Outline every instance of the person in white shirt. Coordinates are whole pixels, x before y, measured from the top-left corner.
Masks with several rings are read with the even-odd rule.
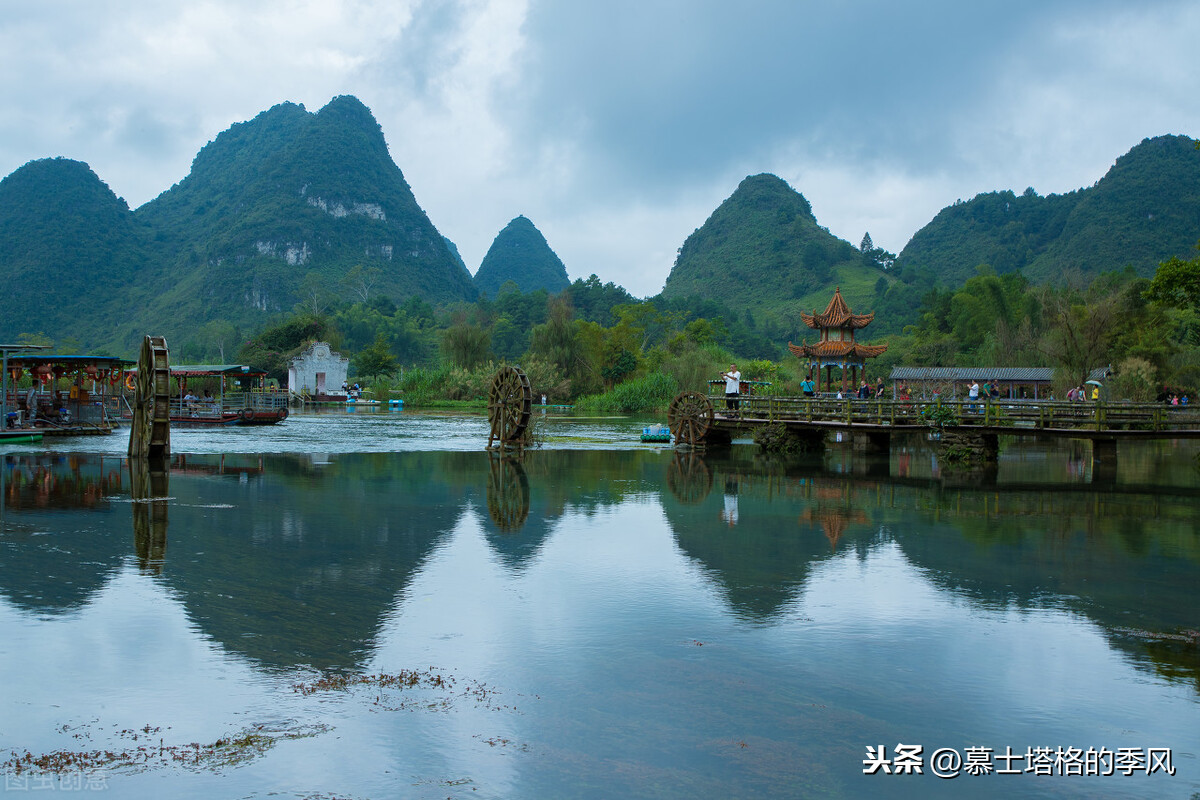
[[[739,410],[739,403],[738,399],[740,388],[740,380],[741,376],[735,364],[731,364],[728,371],[722,374],[726,384],[726,404],[728,410],[735,411]]]

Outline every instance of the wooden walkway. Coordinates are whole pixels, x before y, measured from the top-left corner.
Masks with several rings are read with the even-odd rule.
[[[946,401],[833,399],[795,397],[741,396],[737,413],[727,410],[724,395],[713,394],[708,397],[714,412],[712,429],[730,436],[747,433],[760,426],[779,422],[798,429],[849,431],[868,433],[927,433],[932,430],[995,435],[1031,435],[1094,439],[1157,439],[1200,438],[1200,408],[1178,407],[1156,403],[1051,401],[1035,400]]]

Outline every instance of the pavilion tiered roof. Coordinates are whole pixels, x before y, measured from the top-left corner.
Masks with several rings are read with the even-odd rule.
[[[815,311],[811,314],[800,312],[801,317],[807,326],[814,329],[840,328],[847,329],[860,329],[865,327],[873,321],[874,313],[864,314],[854,314],[840,294],[840,287],[836,287],[835,293],[824,312],[819,314]]]

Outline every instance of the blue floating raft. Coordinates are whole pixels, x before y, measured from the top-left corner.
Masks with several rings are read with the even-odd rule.
[[[658,443],[671,443],[671,434],[669,428],[659,425],[643,428],[641,439],[642,442]]]

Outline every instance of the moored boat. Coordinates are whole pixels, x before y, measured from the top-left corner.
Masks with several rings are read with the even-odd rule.
[[[173,380],[169,409],[171,426],[252,425],[269,425],[284,421],[289,416],[287,392],[267,386],[265,371],[256,370],[244,365],[172,365],[169,372]],[[136,374],[136,369],[124,385],[129,392],[135,386]]]
[[[3,345],[3,387],[0,393],[0,427],[7,442],[33,433],[38,436],[108,434],[117,427],[120,386],[127,361],[116,357],[75,355],[47,355],[35,351],[47,349],[41,346]]]

